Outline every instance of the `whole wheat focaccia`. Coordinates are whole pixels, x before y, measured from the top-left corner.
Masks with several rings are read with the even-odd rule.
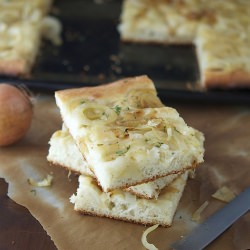
[[[55,92],[56,102],[60,110],[63,120],[75,141],[79,149],[87,161],[90,169],[95,175],[100,185],[105,192],[151,181],[172,174],[180,173],[195,166],[203,161],[203,156],[204,152],[203,143],[204,139],[203,134],[187,125],[175,109],[167,107],[155,108],[141,108],[147,106],[149,101],[151,106],[156,102],[158,106],[160,101],[152,91],[148,91],[145,81],[149,82],[152,89],[152,83],[148,78],[144,77],[132,78],[106,85],[97,87],[66,90]],[[128,94],[126,94],[126,88],[130,88]],[[133,90],[131,90],[131,85],[135,84]],[[147,99],[144,99],[145,95],[146,92]]]
[[[122,41],[139,42],[143,42],[188,44],[192,43],[197,46],[197,54],[200,70],[200,87],[205,88],[213,88],[250,87],[250,77],[248,65],[250,64],[249,54],[250,24],[250,1],[244,0],[222,0],[214,1],[192,0],[173,0],[169,1],[161,0],[124,0],[122,10],[120,24],[118,27]]]
[[[55,132],[52,136],[49,142],[50,146],[49,151],[47,158],[50,164],[57,166],[63,167],[80,175],[86,175],[95,178],[94,174],[88,169],[88,164],[80,152],[75,144],[73,139],[67,130],[63,129]],[[174,173],[173,175],[169,175],[165,177],[159,178],[154,181],[143,184],[132,186],[124,190],[130,192],[134,194],[138,197],[149,199],[156,199],[163,188],[170,184],[170,183],[180,175]]]
[[[0,0],[0,70],[0,74],[5,75],[17,75],[29,73],[36,57],[40,44],[42,28],[42,21],[48,10],[51,4],[51,0],[34,0],[36,1],[28,0],[14,0],[10,1]]]
[[[103,192],[92,177],[80,176],[79,179],[79,186],[76,195],[72,195],[70,199],[73,204],[74,202],[74,209],[82,213],[96,216],[105,217],[147,225],[151,225],[158,224],[165,227],[171,226],[178,204],[186,184],[188,173],[186,172],[174,181],[167,187],[162,190],[157,200],[151,200],[139,198],[127,192],[118,189],[108,193]]]

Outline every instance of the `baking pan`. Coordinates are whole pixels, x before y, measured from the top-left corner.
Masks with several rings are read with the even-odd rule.
[[[30,76],[18,78],[8,77],[0,77],[0,81],[10,82],[27,85],[30,89],[35,89],[53,91],[61,89],[84,86],[93,86],[130,76],[146,74],[153,79],[161,98],[189,101],[195,101],[202,102],[206,101],[219,102],[237,102],[250,103],[250,95],[249,90],[218,90],[206,91],[198,89],[199,73],[196,55],[194,46],[154,45],[156,44],[134,44],[121,42],[117,28],[121,11],[121,5],[122,1],[114,0],[56,0],[51,13],[62,22],[63,28],[62,38],[64,43],[58,47],[51,44],[47,41],[43,41],[40,52],[37,59]]]

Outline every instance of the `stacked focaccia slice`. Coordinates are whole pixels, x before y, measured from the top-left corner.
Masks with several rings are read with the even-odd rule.
[[[204,150],[203,145],[204,137],[200,132],[188,126],[175,110],[168,107],[164,107],[158,98],[152,81],[145,76],[126,79],[102,86],[60,91],[56,92],[56,101],[61,113],[66,129],[56,133],[51,137],[48,159],[53,164],[63,166],[80,173],[79,180],[80,184],[76,195],[72,196],[71,200],[75,205],[75,209],[84,213],[114,218],[146,224],[153,224],[157,223],[166,226],[171,225],[173,217],[185,186],[188,170],[194,168],[203,161]]]
[[[82,154],[81,154],[68,130],[64,127],[63,129],[55,132],[52,136],[50,140],[50,147],[48,157],[49,162],[55,165],[66,168],[68,170],[80,175],[86,175],[95,178],[95,176],[90,170],[87,163]],[[133,194],[139,197],[148,199],[157,198],[162,188],[169,184],[181,174],[172,174],[167,176],[166,176],[147,183],[140,184],[122,189]]]

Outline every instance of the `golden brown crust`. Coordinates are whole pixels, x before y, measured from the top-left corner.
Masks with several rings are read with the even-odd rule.
[[[79,209],[75,209],[75,211],[76,211],[83,214],[88,215],[95,216],[99,217],[112,219],[119,220],[126,222],[134,223],[137,224],[141,224],[147,226],[151,226],[157,224],[159,224],[159,222],[150,222],[139,220],[141,221],[136,221],[131,219],[127,219],[122,217],[116,216],[109,216],[105,214],[101,214],[95,213],[97,212],[83,210]],[[166,224],[161,222],[160,226],[161,225],[163,227],[168,227],[172,226],[170,224]]]
[[[216,88],[216,87],[220,88],[224,88],[243,87],[250,87],[250,72],[240,71],[241,70],[236,71],[232,71],[228,72],[224,71],[218,71],[208,70],[203,73],[204,75],[204,87],[211,88]]]
[[[187,37],[187,39],[181,38],[183,39],[177,38],[161,39],[158,40],[154,39],[146,38],[140,37],[142,38],[128,37],[122,37],[121,40],[125,43],[132,43],[130,42],[144,44],[161,45],[187,45],[189,46],[193,43],[192,40],[188,39]]]
[[[0,60],[0,74],[8,75],[12,76],[16,76],[25,74],[27,73],[29,68],[27,64],[28,63],[23,60]]]
[[[142,88],[143,86],[143,89],[148,88],[154,90],[155,90],[154,85],[150,79],[146,76],[144,75],[142,76],[127,78],[110,83],[94,87],[87,87],[71,89],[56,91],[55,95],[61,97],[59,98],[63,101],[74,99],[87,97],[89,99],[109,99],[114,98],[118,99],[121,95],[123,98],[125,93],[129,90],[131,90],[131,86],[134,86],[134,88]]]

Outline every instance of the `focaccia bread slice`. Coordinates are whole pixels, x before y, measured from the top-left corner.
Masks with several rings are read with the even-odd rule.
[[[24,8],[32,9],[36,8],[42,11],[43,14],[46,14],[49,10],[51,6],[53,1],[51,0],[0,0],[0,4],[3,9],[3,11],[4,15],[7,14],[4,10],[9,9],[13,11],[11,15],[10,13],[9,16],[15,16],[14,12],[17,10],[26,9]],[[26,10],[27,12],[27,9]]]
[[[195,36],[198,25],[202,22],[210,24],[214,22],[214,13],[207,3],[205,3],[210,1],[188,0],[181,1],[177,0],[170,1],[160,0],[125,0],[123,3],[120,24],[118,28],[120,32],[121,38],[124,41],[148,42],[165,43],[192,43]]]
[[[85,160],[75,144],[73,139],[67,130],[63,129],[55,132],[52,136],[49,142],[50,146],[48,155],[47,159],[50,164],[58,166],[63,167],[80,175],[84,175],[91,176],[95,178],[94,174],[89,170],[87,162]],[[132,193],[139,197],[142,197],[148,199],[152,199],[152,198],[156,199],[163,188],[171,183],[175,179],[180,175],[174,174],[165,177],[159,178],[154,181],[143,184],[135,185],[137,186],[132,186],[124,190]]]
[[[26,74],[30,72],[31,67],[33,64],[39,48],[41,37],[42,20],[51,5],[51,1],[47,0],[44,1],[40,0],[30,1],[32,0],[16,0],[8,1],[0,0],[0,70],[0,74],[11,75],[15,75]]]
[[[147,225],[151,225],[158,224],[165,227],[171,226],[178,204],[186,184],[187,176],[186,172],[174,181],[167,187],[163,189],[157,200],[150,200],[139,198],[127,192],[117,190],[107,193],[103,192],[93,179],[91,177],[81,176],[79,178],[79,187],[76,194],[71,196],[70,200],[74,205],[74,209],[84,214],[110,218]]]
[[[199,28],[196,40],[196,47],[200,69],[201,81],[202,85],[209,88],[214,87],[225,88],[236,87],[245,87],[250,86],[250,51],[249,47],[250,39],[250,30],[246,28],[242,30],[242,27],[235,26],[235,29],[225,31],[224,28],[211,28],[204,25]],[[250,26],[250,20],[249,22],[249,28]]]
[[[84,88],[60,91],[56,92],[56,102],[60,110],[63,120],[70,132],[82,154],[83,154],[91,170],[96,176],[99,183],[105,192],[119,188],[123,188],[151,181],[161,177],[185,171],[187,169],[194,167],[199,163],[203,161],[204,150],[203,145],[204,137],[200,132],[188,126],[175,109],[167,107],[138,109],[137,107],[141,107],[141,102],[137,99],[143,97],[142,93],[145,89],[134,89],[132,97],[123,98],[127,95],[119,96],[121,91],[123,91],[126,84],[130,84],[142,78],[131,78],[117,83],[108,85],[91,88]],[[154,93],[151,97],[146,90],[148,100],[157,100]],[[135,108],[129,104],[132,99]],[[134,103],[133,99],[138,100]]]
[[[63,129],[64,130],[59,130],[53,133],[53,134],[50,139],[49,144],[50,144],[49,151],[47,157],[48,162],[53,165],[62,167],[70,171],[74,172],[78,174],[91,176],[95,178],[94,174],[91,172],[87,165],[87,163],[83,156],[77,147],[68,131]]]
[[[158,199],[159,196],[162,190],[163,189],[169,185],[177,178],[181,175],[180,173],[178,174],[171,174],[146,183],[140,184],[133,186],[129,187],[123,190],[129,192],[139,197],[147,199]]]
[[[148,42],[171,43],[193,43],[197,35],[197,31],[201,25],[205,25],[211,28],[220,28],[223,33],[232,30],[238,30],[240,34],[243,28],[248,28],[250,23],[249,19],[250,9],[250,2],[238,0],[216,1],[190,0],[173,0],[169,1],[163,0],[123,0],[122,13],[121,13],[119,29],[122,40],[129,41]]]
[[[121,34],[121,39],[126,40],[138,41],[169,42],[185,42],[192,43],[196,35],[197,29],[200,25],[206,25],[210,27],[220,27],[224,29],[224,31],[233,30],[236,26],[247,27],[249,24],[249,19],[250,5],[249,1],[236,0],[216,1],[192,0],[127,0],[123,0],[122,13],[121,13],[119,30]]]
[[[121,40],[133,42],[175,43],[182,44],[195,44],[197,47],[197,54],[200,70],[200,88],[215,88],[250,87],[249,64],[249,57],[250,17],[250,1],[235,0],[219,1],[187,0],[173,0],[169,1],[161,0],[124,0],[118,29],[120,33]]]

